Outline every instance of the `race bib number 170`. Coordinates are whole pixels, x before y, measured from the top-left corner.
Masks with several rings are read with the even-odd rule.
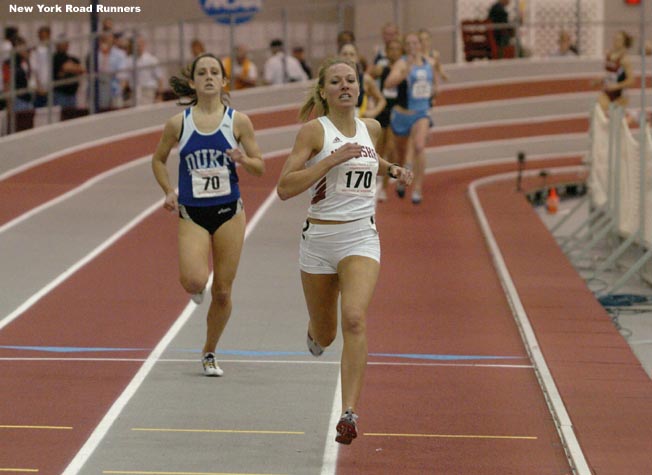
[[[336,192],[349,195],[373,197],[375,192],[376,179],[374,171],[367,165],[360,165],[348,164],[345,166],[340,167],[336,188]]]

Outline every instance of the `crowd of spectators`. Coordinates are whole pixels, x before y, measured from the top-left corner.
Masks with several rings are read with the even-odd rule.
[[[11,107],[15,112],[52,105],[70,109],[88,104],[90,97],[96,97],[95,109],[100,111],[138,105],[151,104],[169,98],[167,79],[171,73],[149,49],[147,39],[136,32],[126,34],[117,30],[112,18],[104,18],[98,40],[97,55],[80,58],[69,53],[69,42],[63,34],[53,38],[50,28],[44,25],[38,29],[37,38],[27,42],[16,27],[6,26],[0,48],[0,62],[2,69],[0,88],[4,93],[4,98],[0,99],[0,108]],[[238,90],[263,85],[277,85],[285,83],[307,81],[313,77],[311,61],[303,44],[286,45],[279,37],[270,40],[267,60],[257,63],[251,58],[247,43],[238,43],[231,54],[222,58],[229,81],[226,90]],[[494,33],[501,51],[519,40],[512,27],[517,20],[510,20],[508,9],[511,0],[496,0],[487,12],[487,19],[499,26]],[[389,41],[400,39],[398,27],[388,22],[381,31],[382,45],[375,50],[368,65],[364,56],[359,54],[358,61],[362,70],[373,74],[373,68],[383,64],[384,47]],[[437,51],[433,47],[430,32],[422,28],[419,32],[426,56],[431,58],[440,78],[446,80]],[[568,31],[559,30],[558,48],[553,54],[557,56],[577,56],[578,51]],[[345,30],[339,32],[334,41],[332,53],[337,54],[345,44],[357,45],[354,31]],[[188,43],[191,59],[207,50],[201,38],[195,38]],[[7,94],[14,89],[15,95]]]

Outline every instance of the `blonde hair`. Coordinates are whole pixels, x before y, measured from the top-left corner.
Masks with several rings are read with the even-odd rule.
[[[320,95],[325,85],[326,71],[332,66],[339,64],[345,64],[352,68],[358,81],[357,67],[354,63],[341,57],[332,57],[326,59],[321,65],[318,72],[318,78],[311,90],[309,92],[299,112],[299,119],[305,123],[314,111],[316,116],[322,116],[327,115],[329,111],[327,101]]]
[[[198,100],[196,90],[189,86],[189,81],[193,79],[196,66],[200,59],[207,57],[215,59],[219,64],[222,74],[225,79],[228,79],[223,63],[218,57],[211,53],[202,53],[195,58],[192,63],[189,64],[181,70],[181,76],[173,76],[169,79],[169,83],[173,91],[179,98],[186,97],[190,98],[189,102],[178,101],[178,105],[196,105]],[[222,102],[226,107],[230,102],[230,97],[227,91],[222,90],[220,97]]]

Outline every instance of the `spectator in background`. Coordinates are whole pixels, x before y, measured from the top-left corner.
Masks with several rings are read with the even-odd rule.
[[[577,56],[578,54],[577,48],[572,43],[570,34],[565,30],[561,30],[559,34],[558,41],[558,50],[554,56]]]
[[[503,58],[505,48],[509,45],[514,34],[513,28],[508,27],[509,19],[509,15],[506,8],[509,4],[511,0],[497,0],[491,7],[488,14],[488,19],[495,25],[493,33],[498,50],[498,57]]]
[[[351,43],[355,44],[356,38],[355,40],[355,35],[352,31],[348,30],[344,30],[337,34],[337,51],[339,52],[344,44]]]
[[[113,34],[106,32],[100,35],[98,56],[99,90],[98,106],[100,110],[105,110],[111,108],[119,108],[123,106],[124,102],[124,93],[128,86],[127,58],[125,53],[113,44],[114,40]]]
[[[151,104],[161,100],[164,86],[164,74],[160,66],[159,60],[151,53],[147,49],[147,44],[144,37],[138,36],[135,41],[137,58],[136,62],[137,70],[137,79],[136,104],[139,105]]]
[[[114,27],[114,23],[113,19],[109,17],[105,17],[102,21],[102,29],[101,27],[102,32],[106,32],[113,33]]]
[[[3,63],[3,77],[5,92],[9,91],[11,83],[11,71],[13,62],[14,74],[14,85],[16,90],[23,90],[14,98],[13,105],[13,111],[19,111],[28,110],[33,108],[33,99],[31,90],[25,91],[29,86],[31,74],[30,63],[30,50],[27,46],[26,40],[19,36],[14,39],[14,49],[10,54],[10,58]]]
[[[312,77],[312,72],[311,68],[307,63],[305,59],[305,52],[303,46],[297,46],[293,48],[292,55],[298,60],[309,79],[313,78]]]
[[[282,84],[290,82],[307,81],[308,77],[297,59],[291,56],[285,54],[283,42],[279,39],[273,39],[270,44],[272,55],[266,62],[264,68],[264,78],[266,83],[273,85]]]
[[[35,107],[43,107],[47,105],[48,99],[48,92],[51,82],[52,66],[49,42],[51,38],[51,29],[47,26],[41,26],[38,30],[38,35],[39,43],[30,56],[32,75],[35,81],[36,89],[34,100]]]
[[[53,58],[53,77],[55,81],[77,78],[74,82],[54,86],[54,104],[66,108],[73,108],[77,107],[77,100],[76,96],[79,86],[79,76],[85,72],[84,68],[80,63],[79,59],[68,54],[69,44],[62,35],[59,42],[56,45],[56,52]]]
[[[11,51],[13,48],[18,37],[18,28],[11,26],[7,26],[4,30],[4,38],[0,45],[0,65],[4,65],[5,61],[7,61],[10,57]],[[3,74],[0,74],[0,88],[4,89],[4,85]],[[0,103],[0,108],[2,108],[3,103]]]
[[[132,43],[131,38],[126,35],[125,33],[121,32],[114,32],[114,46],[123,52],[125,56],[132,56],[133,52],[132,47]]]
[[[205,53],[206,52],[205,47],[202,41],[196,38],[191,41],[191,52],[193,59],[201,54]]]
[[[225,57],[222,61],[226,73],[227,83],[224,90],[229,92],[230,88],[231,79],[233,79],[233,85],[235,90],[254,87],[257,85],[258,75],[258,71],[255,64],[248,56],[248,49],[246,45],[242,44],[238,44],[235,48],[235,64],[233,68],[231,66],[231,57]]]

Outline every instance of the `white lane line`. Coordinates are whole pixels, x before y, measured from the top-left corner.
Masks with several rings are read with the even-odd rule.
[[[162,206],[162,199],[160,199],[130,221],[123,227],[81,259],[74,264],[26,300],[17,308],[0,320],[0,330],[12,322],[26,311],[33,306],[46,295],[66,280],[81,268],[100,254],[151,214]],[[276,158],[290,152],[286,149],[263,155],[266,160]],[[131,162],[116,168],[127,168],[136,164]],[[65,194],[61,196],[71,197],[72,195]],[[145,160],[148,158],[144,157],[137,160]],[[31,212],[39,208],[37,208],[27,213],[32,216]],[[60,198],[55,198],[53,202]],[[21,215],[18,219],[26,215]]]
[[[160,129],[162,130],[162,125],[155,126],[142,129],[91,141],[86,142],[70,147],[61,150],[31,161],[0,174],[0,181],[4,180],[10,177],[37,166],[73,153],[93,147],[126,139],[142,135],[146,135]]]
[[[150,206],[130,221],[123,227],[81,259],[66,270],[35,293],[9,314],[0,320],[0,330],[12,322],[29,309],[50,292],[70,277],[81,268],[90,262],[112,245],[119,239],[154,212],[162,207],[162,199],[158,199],[155,203]]]
[[[184,310],[152,352],[128,385],[111,407],[82,447],[61,475],[77,475],[111,427],[129,401],[137,391],[155,364],[163,354],[167,347],[180,331],[197,307],[191,300]],[[278,198],[275,188],[254,215],[247,225],[244,239],[246,240],[256,227],[266,212]],[[160,202],[155,205],[160,207]]]
[[[8,222],[0,226],[0,235],[13,227],[34,216],[86,190],[104,180],[124,171],[142,164],[150,160],[152,155],[140,157],[129,162],[108,170],[93,177],[67,192],[52,199],[28,211]]]
[[[546,361],[519,295],[508,269],[477,194],[477,188],[487,184],[515,178],[517,172],[511,172],[486,177],[474,181],[469,185],[468,192],[492,258],[493,263],[518,326],[525,346],[534,364],[536,374],[563,443],[566,452],[574,471],[578,475],[588,475],[592,474],[573,428],[571,420]],[[577,170],[578,166],[552,169],[551,173],[562,173]],[[529,176],[536,176],[540,170],[529,170],[523,174]]]
[[[337,460],[339,444],[335,442],[336,432],[336,426],[341,416],[342,399],[341,386],[341,369],[338,373],[336,387],[334,393],[329,422],[322,461],[321,475],[335,475],[337,467]]]

